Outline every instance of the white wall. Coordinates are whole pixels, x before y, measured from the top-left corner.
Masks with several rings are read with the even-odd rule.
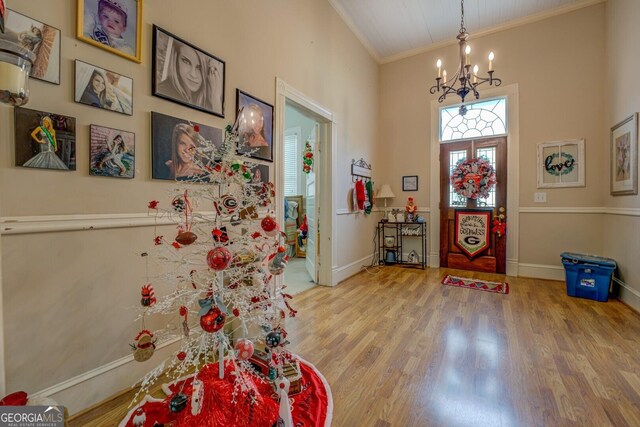
[[[618,275],[625,284],[621,291],[622,300],[640,312],[640,264],[637,259],[640,251],[640,195],[613,196],[609,192],[610,157],[609,152],[609,129],[633,113],[640,112],[640,90],[636,84],[640,60],[637,54],[637,41],[640,36],[640,2],[633,0],[609,0],[606,4],[606,46],[607,56],[606,61],[607,117],[602,134],[602,139],[607,148],[602,160],[608,163],[603,169],[603,195],[607,209],[610,213],[605,216],[603,234],[603,252],[618,261]]]
[[[77,172],[65,172],[26,169],[13,166],[13,109],[0,106],[0,215],[9,229],[6,220],[38,220],[34,226],[80,230],[4,235],[1,241],[4,337],[7,392],[20,389],[33,393],[55,386],[53,397],[74,413],[132,384],[142,373],[151,369],[161,358],[141,364],[129,363],[129,344],[141,326],[134,323],[141,285],[145,283],[145,263],[138,254],[151,245],[154,234],[153,221],[144,219],[148,200],[166,200],[165,192],[173,184],[150,179],[150,110],[222,128],[234,120],[236,87],[274,105],[276,76],[335,113],[338,129],[338,175],[334,177],[334,190],[345,196],[350,184],[349,166],[352,158],[373,158],[377,137],[375,129],[378,107],[378,66],[326,1],[286,0],[275,2],[207,0],[151,0],[144,3],[142,64],[137,64],[75,39],[76,0],[23,0],[9,5],[18,11],[62,30],[61,86],[33,81],[29,108],[74,116],[77,120]],[[225,120],[151,96],[151,27],[153,23],[226,61]],[[73,103],[73,59],[79,59],[134,78],[134,114],[130,117]],[[136,133],[136,177],[132,181],[88,176],[88,128],[91,122]],[[341,239],[335,265],[336,277],[354,273],[358,261],[368,255],[374,220],[352,215],[340,215],[335,226]],[[346,209],[346,197],[338,197],[338,209]],[[107,226],[108,230],[89,230],[89,226]],[[65,221],[56,221],[55,215],[65,215]],[[170,226],[163,233],[175,232]]]

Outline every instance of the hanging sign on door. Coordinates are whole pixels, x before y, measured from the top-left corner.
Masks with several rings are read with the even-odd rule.
[[[454,241],[456,246],[471,259],[479,255],[490,247],[490,240],[491,210],[478,210],[456,209],[455,214],[455,237]]]

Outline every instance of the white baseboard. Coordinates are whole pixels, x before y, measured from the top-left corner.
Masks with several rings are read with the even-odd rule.
[[[151,359],[142,363],[134,361],[133,356],[129,355],[64,381],[32,395],[31,397],[47,397],[66,407],[70,415],[77,413],[108,398],[121,391],[131,387],[147,373],[169,356],[177,348],[175,344],[180,339],[174,339],[159,345]]]
[[[506,262],[506,275],[509,276],[517,277],[519,274],[519,267],[518,260],[516,259],[507,259]]]
[[[519,263],[518,266],[518,276],[544,279],[551,280],[558,280],[562,281],[565,280],[565,271],[562,266]]]
[[[334,286],[354,275],[361,271],[363,265],[369,265],[372,258],[372,254],[367,256],[346,265],[332,269],[332,281],[331,285]]]
[[[429,254],[429,259],[428,266],[432,268],[438,268],[440,267],[439,262],[439,252],[433,252]]]

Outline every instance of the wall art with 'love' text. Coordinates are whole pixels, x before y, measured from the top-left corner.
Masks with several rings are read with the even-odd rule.
[[[546,142],[537,144],[537,188],[577,187],[581,187],[585,186],[585,147],[585,143],[584,139],[577,139],[573,140]]]

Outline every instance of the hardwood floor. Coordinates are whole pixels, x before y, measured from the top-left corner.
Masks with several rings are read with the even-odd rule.
[[[332,388],[334,406],[333,427],[451,426],[640,426],[640,315],[615,299],[605,303],[566,296],[565,283],[521,278],[508,278],[510,293],[505,295],[439,285],[445,274],[468,275],[472,273],[443,269],[419,270],[385,267],[377,275],[362,273],[333,288],[316,287],[295,296],[293,303],[299,314],[287,324],[292,350],[315,365],[325,376]],[[116,425],[126,411],[128,400],[97,408],[69,425]],[[505,277],[473,272],[473,277],[495,280]]]

